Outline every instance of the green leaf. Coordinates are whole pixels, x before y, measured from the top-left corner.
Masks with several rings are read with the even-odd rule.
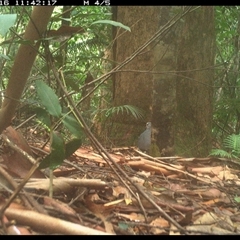
[[[240,203],[240,197],[236,196],[235,198],[234,196],[234,200],[238,203]]]
[[[67,158],[71,156],[82,144],[82,140],[80,139],[75,138],[75,139],[70,140],[66,145],[65,158]]]
[[[40,170],[42,168],[46,168],[48,167],[53,170],[54,169],[61,165],[63,161],[65,158],[65,146],[64,141],[62,137],[59,133],[55,132],[52,132],[51,139],[51,153],[45,157],[42,161],[39,166]]]
[[[126,30],[131,32],[131,29],[127,26],[123,25],[122,23],[110,20],[99,20],[94,22],[91,24],[96,24],[100,23],[114,25],[112,26],[120,27],[126,29]]]
[[[82,128],[78,121],[74,117],[70,115],[66,115],[65,117],[64,115],[63,122],[64,125],[75,137],[80,138],[81,138],[83,134],[82,133]]]
[[[47,126],[49,129],[51,126],[51,122],[50,117],[48,113],[45,109],[39,107],[35,109],[35,111],[36,115],[40,122]]]
[[[9,57],[3,54],[0,54],[0,57],[6,59],[7,60],[11,60]]]
[[[42,105],[45,107],[49,114],[55,117],[58,117],[58,119],[61,115],[61,106],[58,99],[57,95],[55,93],[47,84],[40,80],[37,80],[36,83],[36,89],[37,93]]]
[[[118,225],[119,228],[123,230],[127,230],[129,227],[129,225],[127,223],[123,222],[119,222]]]
[[[1,14],[0,17],[0,33],[3,37],[8,32],[9,28],[11,28],[14,24],[16,20],[17,16],[17,14]]]

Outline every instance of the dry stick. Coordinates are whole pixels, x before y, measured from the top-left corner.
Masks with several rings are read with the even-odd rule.
[[[12,189],[17,189],[18,184],[17,183],[13,178],[13,177],[8,174],[4,168],[0,166],[0,173],[4,179],[5,180],[8,182],[4,183],[4,181],[1,181],[1,186],[3,183],[3,187],[7,189],[12,192]],[[24,195],[20,194],[20,197],[23,202],[27,208],[31,209],[31,206],[28,201]]]
[[[113,234],[93,229],[81,225],[57,218],[42,214],[38,213],[34,211],[10,208],[9,207],[6,211],[6,216],[10,219],[14,219],[19,223],[22,225],[26,225],[32,227],[30,228],[35,229],[39,231],[43,231],[47,234],[52,233],[70,235],[113,235]]]

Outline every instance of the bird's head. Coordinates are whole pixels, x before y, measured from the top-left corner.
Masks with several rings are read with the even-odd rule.
[[[147,122],[146,125],[147,130],[149,128],[151,128],[151,122]]]

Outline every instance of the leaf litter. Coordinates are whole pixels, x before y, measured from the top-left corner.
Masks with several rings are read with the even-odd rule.
[[[72,235],[107,235],[111,234],[118,235],[218,235],[234,235],[240,233],[240,194],[239,185],[240,163],[232,160],[213,157],[201,158],[183,158],[179,156],[165,157],[158,157],[154,158],[140,152],[135,148],[118,148],[107,151],[121,170],[113,171],[110,165],[105,160],[101,154],[89,146],[82,146],[58,168],[54,170],[53,189],[53,198],[49,198],[49,179],[41,172],[35,171],[35,173],[19,191],[16,197],[12,197],[19,185],[30,170],[30,166],[18,151],[5,146],[1,155],[0,176],[0,199],[1,209],[7,203],[9,203],[5,211],[0,211],[2,219],[0,229],[0,234],[21,235],[65,234]],[[45,156],[49,151],[48,145],[42,150],[39,144],[32,142],[27,143],[12,129],[8,136],[12,142],[24,151],[29,151],[25,144],[29,145],[36,159]],[[122,171],[127,174],[128,178],[123,175]],[[18,162],[15,169],[14,163]]]

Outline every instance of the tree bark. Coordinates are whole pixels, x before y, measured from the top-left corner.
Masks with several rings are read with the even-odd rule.
[[[178,57],[178,75],[176,85],[176,101],[177,105],[175,123],[175,149],[177,154],[188,157],[192,156],[199,157],[207,156],[211,148],[211,135],[213,104],[213,95],[214,67],[215,48],[214,17],[214,7],[210,6],[204,6],[188,14],[184,19],[183,28],[180,39]]]
[[[135,144],[139,134],[145,129],[146,122],[151,120],[152,97],[153,81],[153,75],[151,71],[154,65],[154,57],[153,55],[154,47],[151,43],[147,48],[126,66],[121,70],[124,70],[114,75],[114,94],[113,105],[116,107],[124,105],[133,105],[142,109],[145,111],[145,115],[144,119],[134,119],[130,114],[124,113],[120,113],[114,116],[113,120],[114,124],[109,128],[109,132],[112,142],[118,145],[133,145]],[[117,7],[117,16],[116,21],[123,23],[131,28],[131,33],[122,29],[118,29],[114,38],[117,42],[114,46],[113,55],[116,63],[122,62],[147,41],[158,29],[159,13],[159,7],[138,7],[128,7]]]

